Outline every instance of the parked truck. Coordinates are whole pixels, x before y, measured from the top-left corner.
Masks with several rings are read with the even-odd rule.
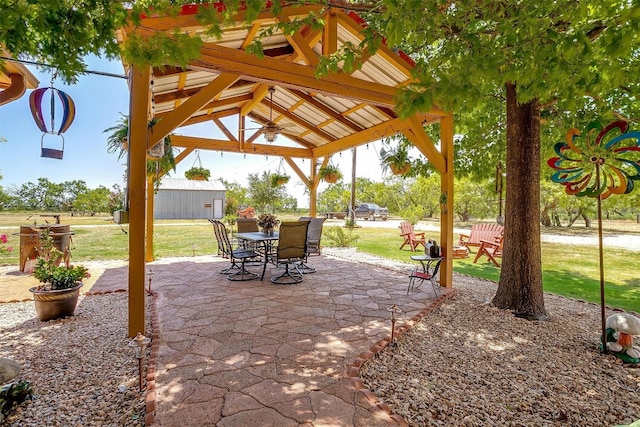
[[[354,212],[357,219],[362,219],[374,221],[379,218],[386,222],[390,213],[386,207],[381,207],[373,203],[363,203],[357,206]],[[343,211],[323,212],[323,216],[328,219],[343,219],[347,218],[350,209],[346,209]]]

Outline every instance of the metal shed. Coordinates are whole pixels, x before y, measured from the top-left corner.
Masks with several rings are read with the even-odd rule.
[[[154,209],[154,219],[219,219],[224,216],[225,196],[226,189],[217,181],[199,181],[183,179],[169,178],[165,177],[162,180],[155,198]]]

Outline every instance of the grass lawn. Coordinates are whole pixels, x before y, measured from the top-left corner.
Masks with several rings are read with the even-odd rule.
[[[574,245],[542,242],[543,280],[545,291],[573,298],[600,303],[599,284],[598,246]],[[62,216],[62,224],[71,224],[71,229],[75,234],[72,239],[73,261],[80,262],[85,260],[128,259],[128,225],[120,226],[112,223],[108,216],[82,217]],[[216,248],[211,225],[205,220],[156,220],[154,228],[154,254],[155,258],[216,254]],[[606,285],[605,300],[608,305],[640,313],[640,276],[637,272],[637,266],[640,262],[640,253],[616,248],[605,248],[605,279]],[[410,257],[413,253],[406,247],[402,250],[398,249],[402,242],[397,229],[374,228],[357,228],[354,232],[360,237],[355,246],[361,251],[396,260],[410,262]],[[27,213],[0,213],[0,234],[7,234],[9,238],[8,245],[15,248],[13,252],[0,254],[0,265],[18,264],[19,237],[11,235],[19,230],[19,226],[33,224],[34,219],[40,224],[53,219]],[[454,272],[496,281],[499,277],[500,269],[487,262],[472,263],[474,254],[469,259],[454,260]],[[635,224],[610,222],[604,226],[607,234],[622,234],[638,228]],[[587,230],[583,228],[572,231],[564,229],[557,234],[575,235],[596,234],[596,229]],[[439,241],[439,233],[426,231],[426,237]],[[296,218],[283,216],[284,220]]]

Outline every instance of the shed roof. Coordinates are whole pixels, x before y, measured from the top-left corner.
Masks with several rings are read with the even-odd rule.
[[[160,181],[159,190],[176,190],[199,191],[226,191],[226,188],[218,181],[209,181],[211,180],[204,181],[165,177]]]

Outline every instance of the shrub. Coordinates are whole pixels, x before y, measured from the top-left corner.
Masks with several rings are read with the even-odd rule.
[[[324,231],[324,235],[325,239],[329,242],[329,246],[342,247],[350,247],[357,241],[359,237],[353,233],[354,232],[350,229],[345,230],[343,227],[327,227]]]

